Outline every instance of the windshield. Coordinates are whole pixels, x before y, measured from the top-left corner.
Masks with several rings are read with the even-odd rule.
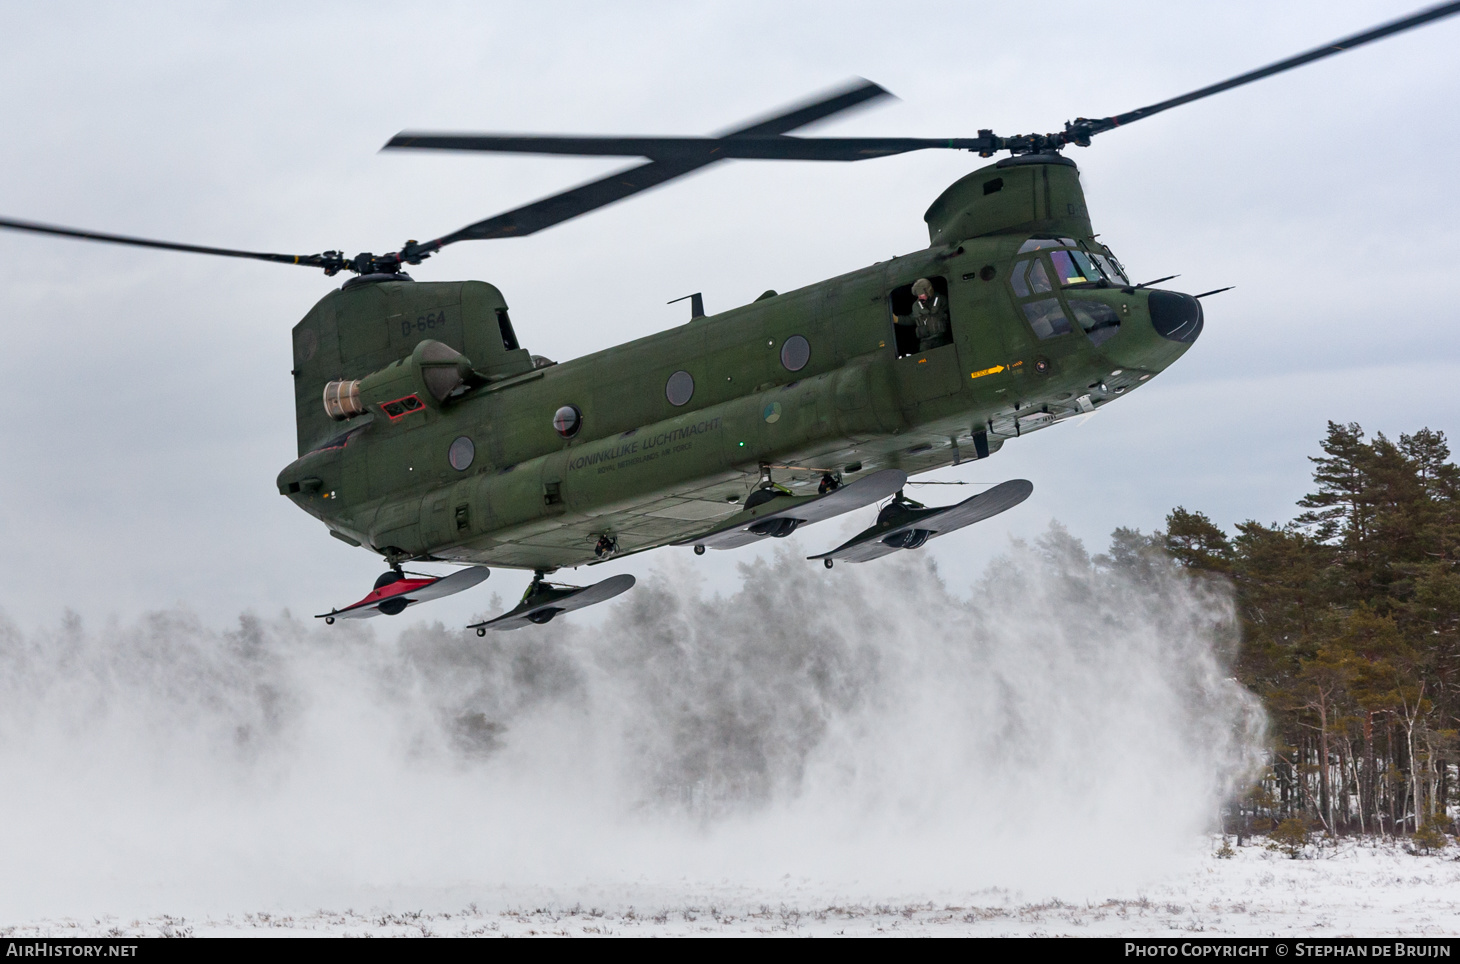
[[[1027,240],[1021,246],[1018,253],[1024,255],[1042,251],[1048,256],[1059,286],[1106,283],[1123,287],[1129,284],[1127,275],[1120,263],[1107,249],[1097,252],[1083,242],[1071,238],[1035,237]],[[1038,258],[1017,262],[1011,280],[1016,291],[1022,297],[1036,291],[1050,289],[1033,287],[1034,268],[1041,264]]]
[[[1112,282],[1123,286],[1129,283],[1124,271],[1116,260],[1113,255],[1108,257],[1098,254],[1093,254],[1090,256]]]
[[[1043,340],[1081,330],[1097,345],[1115,336],[1120,328],[1120,319],[1116,308],[1099,301],[1079,298],[1077,289],[1061,296],[1060,289],[1127,287],[1129,283],[1124,269],[1106,247],[1069,238],[1036,237],[1023,242],[1009,275],[1009,284],[1035,336]]]
[[[1062,286],[1086,283],[1097,283],[1105,277],[1085,253],[1078,250],[1057,250],[1050,253],[1050,257]]]
[[[1022,254],[1040,250],[1062,247],[1074,247],[1078,245],[1074,239],[1067,238],[1037,237],[1026,240],[1017,253]]]

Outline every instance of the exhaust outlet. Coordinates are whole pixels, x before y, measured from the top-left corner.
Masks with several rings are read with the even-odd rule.
[[[360,398],[360,380],[336,380],[326,384],[323,394],[324,409],[331,419],[342,421],[361,414],[365,411]]]

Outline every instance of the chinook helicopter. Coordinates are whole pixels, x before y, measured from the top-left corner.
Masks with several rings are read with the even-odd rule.
[[[1010,439],[1092,413],[1157,376],[1190,349],[1204,326],[1202,294],[1190,295],[1135,281],[1093,231],[1075,163],[1062,153],[1116,127],[1460,12],[1459,2],[1434,7],[1199,90],[1117,116],[1075,119],[1055,133],[944,139],[795,136],[793,131],[888,95],[864,80],[714,137],[629,137],[400,133],[386,148],[636,157],[639,165],[392,253],[290,255],[198,246],[11,220],[0,227],[105,242],[301,265],[356,275],[323,297],[292,330],[298,458],[278,474],[278,490],[344,542],[380,554],[390,568],[361,600],[319,616],[327,621],[385,615],[480,584],[493,566],[530,570],[535,576],[519,605],[476,631],[516,629],[609,599],[634,585],[626,574],[580,588],[547,581],[554,572],[664,546],[724,550],[790,534],[809,524],[883,503],[872,524],[845,543],[811,556],[829,567],[905,551],[1014,507],[1032,494],[1030,483],[1013,479],[949,507],[922,506],[902,494],[911,475],[992,456]],[[710,316],[692,295],[688,324],[559,364],[532,354],[520,343],[503,292],[485,281],[414,282],[405,271],[459,241],[524,237],[727,159],[858,161],[929,148],[1004,157],[957,180],[926,209],[929,248]],[[448,562],[465,567],[439,579],[406,573],[412,562]]]

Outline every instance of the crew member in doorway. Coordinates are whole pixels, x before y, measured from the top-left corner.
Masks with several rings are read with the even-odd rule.
[[[897,316],[897,324],[913,325],[919,341],[919,351],[924,351],[947,344],[949,327],[947,306],[944,298],[939,295],[931,281],[926,278],[920,278],[912,286],[913,302],[908,316]]]

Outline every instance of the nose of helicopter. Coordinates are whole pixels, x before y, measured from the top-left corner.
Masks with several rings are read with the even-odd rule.
[[[1099,350],[1106,360],[1118,367],[1160,372],[1188,352],[1204,327],[1204,316],[1201,302],[1191,295],[1174,291],[1146,288],[1123,293],[1129,299],[1119,303],[1122,320],[1116,332],[1099,343]]]
[[[1156,290],[1150,292],[1147,306],[1153,328],[1162,338],[1187,344],[1192,344],[1203,330],[1204,319],[1200,302],[1193,296],[1172,291]]]

